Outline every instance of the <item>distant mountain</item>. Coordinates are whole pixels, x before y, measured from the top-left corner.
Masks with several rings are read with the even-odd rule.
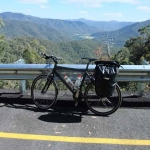
[[[26,21],[38,24],[42,24],[48,26],[46,27],[52,28],[56,30],[58,30],[62,32],[70,35],[71,34],[87,34],[94,33],[99,31],[99,29],[95,27],[91,27],[84,23],[80,21],[71,21],[56,19],[51,19],[35,17],[29,15],[25,15],[20,13],[4,12],[5,13],[0,13],[0,18],[4,19],[5,20],[11,20]]]
[[[99,30],[104,31],[112,31],[117,30],[124,27],[128,25],[134,24],[136,22],[125,22],[111,21],[99,21],[87,20],[83,18],[79,18],[81,19],[70,20],[73,21],[80,21],[87,24],[89,26],[97,27]]]
[[[36,24],[32,22],[27,21],[11,20],[6,20],[4,19],[3,21],[6,27],[0,28],[0,33],[4,34],[8,37],[24,37],[24,36],[28,37],[32,37],[44,39],[48,39],[52,41],[67,41],[71,39],[68,36],[61,32],[53,28],[51,28],[45,25]]]
[[[135,37],[139,35],[138,30],[138,29],[147,25],[150,24],[150,20],[149,20],[142,22],[133,23],[129,22],[118,22],[114,21],[106,22],[99,22],[88,20],[83,19],[79,19],[79,21],[75,20],[72,21],[55,19],[46,19],[31,16],[18,13],[4,12],[6,13],[0,13],[0,18],[2,18],[5,24],[5,27],[1,28],[0,29],[0,33],[4,34],[8,37],[13,37],[26,36],[39,38],[44,39],[48,39],[52,41],[65,41],[72,40],[73,36],[76,34],[82,35],[83,34],[87,35],[90,34],[90,37],[94,37],[94,39],[103,40],[104,42],[109,40],[109,39],[113,40],[113,43],[117,46],[123,46],[126,41],[131,37]],[[101,30],[101,31],[97,28],[89,25],[93,25],[97,23],[97,27],[103,26],[106,28],[107,26],[112,27],[114,28],[112,29],[123,27],[123,28],[113,31],[107,31]],[[87,23],[80,22],[83,21]],[[129,24],[131,25],[126,25]]]
[[[139,36],[138,29],[139,29],[149,24],[150,24],[150,20],[147,20],[147,21],[135,23],[131,25],[125,27],[115,31],[105,32],[100,32],[90,35],[96,38],[94,39],[100,39],[106,41],[111,40],[109,39],[113,40],[114,43],[118,46],[123,46],[128,39],[132,37],[136,37]]]

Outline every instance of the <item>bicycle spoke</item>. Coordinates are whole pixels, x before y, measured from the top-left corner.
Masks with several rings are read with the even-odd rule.
[[[107,115],[111,114],[117,110],[121,103],[122,102],[121,93],[118,87],[116,85],[116,88],[112,96],[110,97],[102,97],[102,98],[97,96],[95,92],[95,85],[92,83],[90,83],[87,88],[85,92],[85,101],[90,110],[94,113],[100,115]]]
[[[32,83],[34,83],[31,90],[33,100],[36,106],[41,109],[47,109],[51,107],[56,101],[57,97],[57,89],[55,83],[56,82],[51,82],[53,83],[48,86],[50,87],[46,87],[47,90],[45,91],[44,89],[44,93],[42,92],[43,88],[47,82],[47,80],[46,76],[38,76],[40,77],[36,79],[35,82]]]

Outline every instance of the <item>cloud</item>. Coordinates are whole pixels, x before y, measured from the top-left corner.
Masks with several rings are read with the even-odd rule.
[[[85,4],[85,6],[96,7],[94,8],[98,7],[101,7],[102,5],[98,3],[88,3],[90,4]]]
[[[45,5],[41,5],[39,6],[43,9],[46,9],[50,7]]]
[[[27,10],[28,13],[32,12],[32,10],[28,9]]]
[[[135,4],[139,4],[142,2],[139,0],[61,0],[61,2],[64,2],[70,4],[68,3],[73,3],[74,4],[88,6],[95,7],[99,7],[104,3],[108,3],[117,2],[122,3]]]
[[[138,8],[138,9],[146,12],[150,12],[150,7],[146,6],[140,6],[136,8]]]
[[[87,14],[88,12],[83,10],[78,12],[81,14]]]
[[[47,0],[18,0],[19,2],[24,3],[31,3],[36,4],[43,3],[47,3],[49,1]]]
[[[71,4],[80,5],[94,7],[100,7],[101,5],[101,3],[97,0],[60,0],[59,2],[66,4]]]

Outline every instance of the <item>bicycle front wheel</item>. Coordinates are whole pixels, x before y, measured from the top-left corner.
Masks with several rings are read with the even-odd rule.
[[[108,97],[99,98],[96,94],[95,90],[95,86],[93,82],[89,83],[85,91],[84,97],[85,95],[85,101],[89,109],[94,113],[98,115],[105,116],[109,115],[115,112],[120,106],[122,102],[122,98],[120,89],[118,85],[116,83],[115,90],[112,96]]]
[[[42,93],[42,90],[43,88],[47,82],[47,75],[41,75],[37,77],[33,82],[31,88],[31,96],[35,105],[39,108],[44,110],[48,109],[54,105],[57,100],[57,96],[58,92],[57,87],[55,82],[53,80],[52,82],[44,93]]]

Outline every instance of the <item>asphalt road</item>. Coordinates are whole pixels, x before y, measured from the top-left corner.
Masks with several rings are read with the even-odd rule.
[[[94,116],[92,113],[88,112],[86,107],[85,107],[84,103],[80,103],[78,107],[75,107],[73,101],[65,101],[59,100],[53,110],[42,111],[38,109],[33,105],[32,101],[29,96],[21,95],[17,93],[8,93],[4,94],[1,94],[0,99],[0,150],[49,150],[47,149],[56,150],[113,150],[150,150],[150,116],[149,118],[150,110],[150,103],[149,98],[125,97],[121,107],[113,114],[107,117]]]

